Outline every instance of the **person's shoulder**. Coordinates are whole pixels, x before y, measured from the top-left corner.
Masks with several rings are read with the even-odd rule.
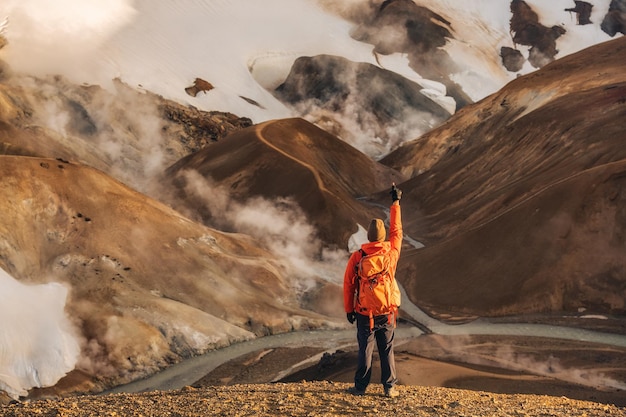
[[[376,242],[369,242],[362,245],[360,250],[366,254],[371,254],[382,251],[388,251],[391,247],[391,241],[378,241]]]

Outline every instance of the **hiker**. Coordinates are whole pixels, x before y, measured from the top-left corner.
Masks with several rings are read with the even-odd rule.
[[[360,250],[353,252],[350,257],[345,270],[343,287],[344,299],[344,306],[348,321],[353,324],[356,320],[358,348],[358,363],[353,386],[348,391],[355,395],[363,395],[370,381],[371,376],[373,351],[376,343],[381,365],[381,381],[386,396],[395,397],[400,395],[395,387],[397,380],[393,347],[395,326],[401,297],[399,287],[394,277],[400,253],[403,236],[401,220],[400,200],[402,193],[393,183],[390,193],[392,198],[390,210],[389,240],[385,240],[386,232],[383,219],[372,219],[367,234],[369,242],[362,244]]]

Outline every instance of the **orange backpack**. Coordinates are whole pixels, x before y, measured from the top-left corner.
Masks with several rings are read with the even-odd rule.
[[[395,327],[398,306],[394,304],[392,295],[393,289],[393,278],[390,272],[390,258],[388,255],[388,251],[384,249],[368,255],[361,249],[362,256],[356,267],[357,293],[356,312],[370,317],[370,329],[373,329],[374,323],[374,316],[385,315],[389,315],[389,323],[393,322]]]

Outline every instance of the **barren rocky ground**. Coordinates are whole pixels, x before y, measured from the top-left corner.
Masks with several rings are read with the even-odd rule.
[[[44,416],[201,416],[278,416],[333,416],[394,415],[398,417],[407,416],[569,416],[626,416],[626,409],[604,404],[573,400],[562,397],[496,394],[484,392],[420,386],[400,386],[401,397],[390,399],[384,397],[380,388],[376,387],[364,396],[356,397],[344,392],[351,384],[327,382],[302,382],[298,383],[253,384],[199,388],[188,387],[175,391],[161,391],[137,394],[121,394],[70,398],[58,401],[44,400],[20,404],[12,404],[0,409],[0,415],[17,417]]]

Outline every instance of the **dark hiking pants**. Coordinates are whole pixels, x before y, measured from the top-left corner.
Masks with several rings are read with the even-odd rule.
[[[381,383],[385,389],[392,388],[397,382],[393,347],[394,337],[394,324],[389,322],[388,315],[374,317],[374,328],[370,331],[370,322],[369,317],[357,313],[357,337],[359,349],[357,370],[355,374],[355,388],[364,391],[370,382],[372,370],[372,362],[374,347],[376,346],[379,354],[381,370]]]

